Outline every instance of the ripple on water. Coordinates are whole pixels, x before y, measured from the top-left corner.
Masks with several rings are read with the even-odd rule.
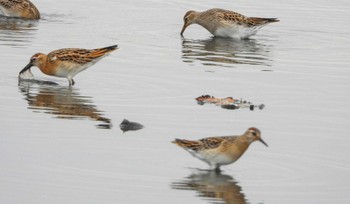
[[[39,24],[43,24],[47,23],[54,24],[74,24],[77,20],[82,19],[78,17],[70,18],[73,16],[64,14],[56,13],[51,13],[49,14],[43,13],[40,20],[32,20],[10,17],[0,16],[0,45],[4,45],[14,47],[28,47],[32,44],[36,37],[38,30]],[[75,21],[70,20],[75,18]]]
[[[239,172],[237,170],[229,175],[223,174],[227,171],[231,171],[230,168],[223,168],[224,172],[218,173],[211,171],[198,170],[186,177],[170,183],[172,188],[178,190],[188,190],[197,192],[197,196],[215,203],[250,203],[250,200],[241,185],[244,185],[252,195],[257,194],[266,196],[279,201],[283,200],[288,201],[294,200],[297,201],[315,200],[315,197],[326,200],[339,200],[338,195],[342,195],[350,189],[346,179],[350,170],[350,164],[347,163],[346,155],[342,155],[337,153],[325,152],[320,150],[316,152],[305,152],[298,150],[285,148],[285,153],[259,154],[259,159],[249,160],[245,160],[246,169]],[[238,175],[243,182],[244,179],[244,184],[237,182],[231,175]],[[257,189],[252,191],[252,185]],[[286,198],[287,195],[295,195],[291,197]]]
[[[74,18],[75,21],[79,19],[79,17],[74,17],[73,19],[71,14],[55,13],[43,13],[41,16],[41,17],[40,21],[44,22],[55,23],[69,24],[73,24],[74,23],[73,20]]]
[[[253,179],[248,177],[244,179],[246,184],[260,187],[263,186],[270,190],[263,193],[269,194],[278,200],[284,199],[283,196],[292,194],[303,200],[313,200],[315,197],[329,199],[340,199],[336,196],[349,190],[348,184],[345,178],[347,177],[350,170],[350,165],[346,161],[346,155],[342,155],[334,152],[327,152],[327,150],[308,151],[296,148],[290,148],[286,147],[284,153],[271,153],[273,154],[263,153],[266,157],[259,153],[259,159],[253,160],[246,160],[245,162],[249,164],[249,169],[255,169],[258,167],[259,171],[256,171]],[[244,172],[239,175],[244,176]]]
[[[28,109],[30,109],[34,112],[50,114],[55,115],[55,118],[66,119],[74,119],[74,120],[87,118],[91,120],[98,121],[99,123],[97,126],[98,128],[109,129],[113,126],[110,119],[103,116],[102,112],[93,104],[92,97],[88,96],[82,96],[76,88],[59,86],[59,85],[53,82],[42,81],[38,80],[32,81],[19,81],[19,90],[23,95],[25,100],[28,101]]]
[[[187,63],[193,64],[199,62],[204,65],[212,66],[231,67],[235,67],[239,64],[257,65],[270,66],[272,59],[269,52],[270,47],[264,44],[253,39],[245,40],[239,40],[220,38],[209,38],[211,39],[201,40],[183,39],[182,44],[182,60]]]
[[[35,37],[35,35],[38,29],[37,27],[38,25],[38,21],[36,20],[25,20],[18,18],[11,18],[0,16],[0,45],[3,45],[17,47],[26,47],[31,44],[32,41]]]
[[[214,203],[228,203],[243,204],[247,203],[245,196],[242,190],[242,188],[234,178],[228,175],[219,172],[202,170],[198,170],[185,178],[175,182],[171,183],[171,188],[178,190],[185,190],[196,191],[197,196]]]

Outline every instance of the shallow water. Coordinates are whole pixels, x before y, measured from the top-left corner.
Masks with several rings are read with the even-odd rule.
[[[266,66],[270,66],[269,62],[273,60],[269,56],[269,47],[266,45],[258,43],[255,39],[243,40],[229,40],[222,38],[211,38],[203,40],[191,40],[184,39],[182,43],[182,54],[183,61],[188,63],[191,65],[195,65],[199,62],[200,64],[209,66],[215,69],[215,66],[232,67],[239,67],[240,64],[245,64]]]
[[[141,1],[104,1],[98,4],[92,1],[70,1],[50,2],[39,0],[33,1],[42,12],[43,19],[37,22],[0,18],[0,110],[2,114],[0,127],[0,203],[145,203],[256,203],[349,203],[350,163],[349,151],[350,115],[349,101],[350,79],[349,61],[350,45],[349,3],[344,1],[302,1],[283,2],[272,0],[261,2],[253,1],[233,2]],[[31,69],[36,80],[18,83],[18,72],[27,64],[30,57],[37,52],[47,53],[56,49],[68,47],[97,48],[118,43],[120,49],[75,77],[76,85],[69,89],[67,80],[44,75],[36,68]],[[236,164],[223,167],[220,174],[204,171],[208,166],[169,142],[176,138],[198,139],[206,136],[241,134],[250,126],[258,127],[269,147],[256,142]],[[250,16],[277,17],[282,21],[262,28],[252,39],[245,41],[212,38],[208,32],[196,25],[190,26],[181,38],[182,17],[187,10],[203,10],[214,7],[228,8]],[[206,94],[222,98],[230,96],[267,106],[262,110],[237,109],[231,110],[211,105],[198,105],[194,98]],[[145,128],[134,131],[123,132],[118,125],[125,119],[142,124]]]

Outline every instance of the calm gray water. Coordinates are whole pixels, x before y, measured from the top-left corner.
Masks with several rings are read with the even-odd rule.
[[[56,1],[32,0],[42,12],[43,19],[38,22],[5,20],[0,21],[0,151],[0,203],[51,203],[241,203],[350,203],[350,176],[350,106],[350,46],[349,1],[326,1],[229,1],[148,1]],[[95,48],[118,44],[120,49],[75,77],[76,85],[69,89],[67,80],[44,75],[36,68],[31,70],[39,83],[18,83],[18,72],[27,64],[30,57],[37,52],[47,53],[56,49],[70,47]],[[207,168],[206,164],[192,157],[185,151],[170,143],[175,138],[197,139],[209,136],[241,134],[250,126],[258,127],[269,147],[255,142],[242,158],[232,165],[224,167],[221,174],[197,170]],[[214,6],[237,11],[250,16],[277,17],[282,21],[265,27],[248,41],[238,41],[212,38],[208,32],[199,26],[193,25],[186,30],[184,40],[179,35],[182,25],[182,17],[187,10],[205,10]],[[263,103],[267,106],[262,110],[228,110],[212,105],[198,105],[194,99],[203,94],[225,97],[242,98],[257,104]],[[123,132],[118,125],[125,119],[140,123],[145,128],[135,131]]]

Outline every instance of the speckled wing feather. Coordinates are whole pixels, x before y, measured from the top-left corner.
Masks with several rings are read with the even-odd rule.
[[[182,139],[176,139],[172,142],[184,148],[193,150],[194,151],[199,151],[205,149],[214,149],[220,146],[226,139],[226,137],[211,137],[207,138],[204,138],[197,141],[186,140]]]
[[[13,6],[22,5],[29,5],[25,3],[28,1],[22,0],[0,0],[0,5],[4,7],[5,8],[9,9],[13,7]]]
[[[211,137],[207,138],[204,138],[198,141],[202,142],[204,150],[205,149],[214,149],[220,146],[225,140],[225,138],[221,137]]]
[[[226,10],[222,10],[222,12],[220,12],[222,16],[222,19],[220,20],[227,22],[241,24],[241,23],[246,21],[247,17],[241,14],[231,11]]]
[[[241,14],[237,13],[233,11],[221,9],[211,9],[207,11],[202,15],[213,15],[215,16],[213,20],[223,24],[237,24],[241,25],[242,24],[246,21],[247,17]]]
[[[40,17],[40,13],[36,7],[33,3],[27,0],[0,0],[0,5],[9,10],[11,10],[15,11],[16,10],[20,11],[24,13],[24,16],[31,16],[32,18],[39,19]]]
[[[117,45],[98,49],[93,49],[91,50],[87,49],[71,48],[61,49],[53,51],[48,54],[48,58],[53,61],[55,60],[66,61],[75,63],[79,64],[83,64],[91,62],[96,59],[104,56],[110,52],[114,51],[118,47],[116,46]]]
[[[61,49],[53,51],[48,54],[48,59],[52,61],[58,60],[61,61],[66,61],[75,63],[80,64],[84,64],[92,61],[95,58],[88,56],[91,54],[92,50],[82,49],[78,49],[72,48],[70,49]]]
[[[279,20],[275,18],[263,18],[251,17],[247,17],[243,15],[233,11],[221,9],[216,9],[212,10],[215,11],[216,18],[220,23],[225,24],[232,24],[243,25],[249,27],[260,26],[269,23],[274,22],[278,22]]]

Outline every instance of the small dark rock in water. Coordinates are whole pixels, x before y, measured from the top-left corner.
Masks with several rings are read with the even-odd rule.
[[[254,108],[258,107],[261,111],[265,106],[264,104],[259,104],[261,105],[256,106],[258,105],[250,105],[249,109],[253,111],[254,109]]]
[[[136,122],[132,122],[126,119],[124,119],[120,125],[119,124],[121,130],[124,132],[130,131],[134,131],[142,129],[144,126],[141,124]]]
[[[266,107],[264,106],[266,105],[262,104],[258,106],[261,111],[262,109]]]

